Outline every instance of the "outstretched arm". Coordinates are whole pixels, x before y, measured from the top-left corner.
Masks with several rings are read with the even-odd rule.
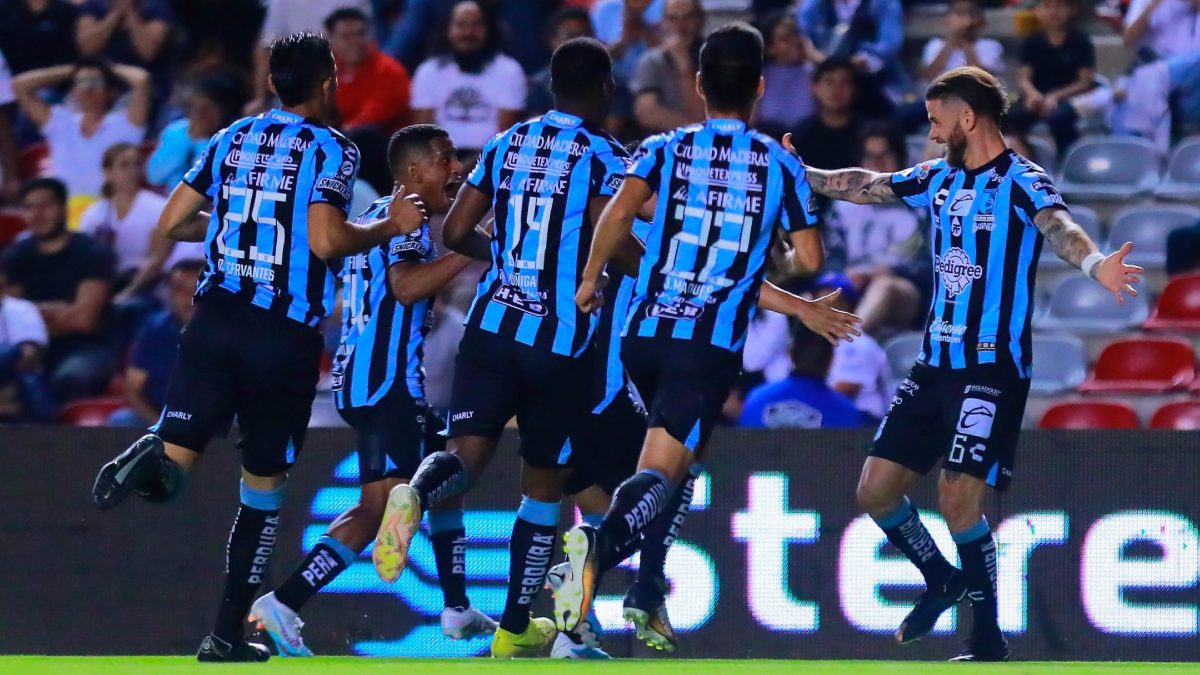
[[[841,341],[852,342],[854,338],[861,335],[860,325],[862,321],[857,315],[836,309],[835,304],[841,292],[840,289],[820,298],[809,300],[786,291],[765,280],[760,288],[758,306],[799,320],[807,327],[834,345]]]
[[[1125,263],[1125,258],[1132,250],[1132,243],[1126,242],[1117,252],[1104,256],[1084,229],[1073,221],[1068,210],[1061,208],[1043,208],[1034,217],[1034,224],[1043,234],[1049,244],[1060,258],[1083,271],[1111,292],[1120,304],[1124,301],[1123,294],[1138,295],[1133,285],[1140,281],[1139,275],[1144,272],[1143,268]]]
[[[805,166],[806,177],[813,192],[831,198],[861,204],[874,204],[900,202],[891,185],[891,174],[879,173],[859,168],[853,168],[829,171]],[[783,145],[788,151],[795,152],[791,139],[791,134],[784,134]]]

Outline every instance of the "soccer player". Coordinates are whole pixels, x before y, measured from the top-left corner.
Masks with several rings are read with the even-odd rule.
[[[1132,244],[1105,256],[1073,220],[1057,189],[1043,169],[1008,148],[1000,130],[1008,101],[1001,85],[989,72],[971,66],[949,70],[932,82],[925,93],[931,140],[946,146],[946,156],[891,175],[856,168],[837,171],[808,170],[815,193],[863,204],[899,202],[930,209],[936,292],[930,309],[922,351],[879,428],[859,480],[856,498],[894,545],[922,571],[927,588],[894,636],[904,644],[927,635],[942,612],[968,596],[975,619],[966,649],[953,660],[1006,661],[1010,653],[997,621],[996,582],[997,547],[981,507],[989,488],[1004,491],[1013,476],[1015,449],[1029,389],[1032,359],[1030,323],[1033,311],[1036,268],[1044,238],[1058,255],[1112,292],[1117,302],[1132,294],[1142,268],[1124,263]],[[955,541],[962,569],[954,568],[938,550],[906,493],[941,460],[943,466],[938,480],[939,506]]]
[[[432,319],[432,298],[470,264],[470,258],[451,252],[439,257],[431,241],[427,222],[416,231],[347,258],[343,268],[343,338],[333,362],[332,377],[334,398],[340,414],[356,430],[361,490],[359,502],[337,518],[301,563],[274,592],[264,595],[251,607],[250,618],[266,630],[282,655],[311,656],[301,637],[298,612],[307,601],[349,567],[378,531],[390,490],[411,477],[424,455],[444,449],[445,441],[438,433],[444,425],[438,412],[425,403],[423,355],[425,338]],[[417,124],[394,133],[387,148],[388,163],[395,184],[416,195],[431,213],[447,213],[463,180],[463,169],[447,131],[432,124]],[[461,497],[444,502],[430,512],[429,526],[445,607],[441,615],[442,633],[456,640],[493,632],[497,623],[469,605],[463,559],[465,543]],[[385,214],[396,195],[380,198],[355,220],[366,224]]]
[[[158,233],[175,240],[205,242],[207,261],[195,295],[196,313],[182,337],[161,417],[148,433],[99,471],[92,497],[101,510],[117,506],[132,492],[152,502],[163,502],[178,494],[211,437],[227,431],[235,414],[238,419],[242,462],[241,505],[228,540],[224,594],[213,632],[202,641],[197,657],[202,661],[266,661],[268,648],[243,641],[243,622],[274,550],[287,473],[301,451],[317,385],[322,339],[316,327],[334,306],[334,276],[328,260],[355,253],[417,230],[426,216],[417,196],[395,199],[378,221],[355,225],[346,220],[359,161],[355,146],[319,120],[331,118],[338,83],[328,42],[321,36],[302,32],[275,41],[270,50],[270,81],[284,107],[239,120],[213,137],[195,165],[173,191],[159,220]],[[200,211],[211,205],[211,216]]]
[[[651,137],[640,147],[623,185],[602,216],[576,296],[580,309],[591,312],[603,302],[598,280],[628,234],[636,212],[656,194],[656,212],[639,270],[621,348],[621,358],[649,412],[648,427],[636,473],[617,488],[608,512],[596,528],[586,523],[571,530],[567,538],[568,570],[555,597],[555,618],[558,629],[571,631],[590,610],[598,578],[630,554],[633,544],[663,511],[671,492],[682,483],[702,452],[741,366],[741,351],[757,304],[774,310],[780,295],[800,304],[799,318],[831,341],[855,335],[857,318],[833,309],[828,298],[808,303],[782,292],[760,293],[768,250],[779,226],[789,234],[795,268],[813,274],[824,262],[812,196],[800,161],[770,138],[746,127],[762,91],[762,37],[746,24],[733,24],[711,34],[701,50],[697,89],[706,102],[707,122]]]
[[[552,620],[531,618],[530,607],[546,580],[559,518],[562,487],[571,453],[563,448],[569,434],[590,409],[585,383],[590,373],[588,353],[597,318],[578,310],[574,302],[576,284],[594,224],[625,172],[624,148],[598,130],[615,88],[610,55],[600,42],[582,37],[562,44],[552,56],[551,69],[555,110],[520,123],[490,140],[445,221],[444,237],[447,247],[492,264],[480,280],[457,356],[447,433],[455,442],[455,451],[433,453],[423,461],[411,483],[393,489],[374,551],[377,570],[384,579],[399,574],[406,561],[408,544],[425,510],[446,497],[462,492],[487,467],[506,422],[515,415],[521,435],[523,496],[510,541],[509,589],[506,605],[490,649],[494,657],[542,656],[556,635]],[[494,208],[494,233],[489,237],[475,227]],[[638,245],[631,235],[625,245],[635,251]]]

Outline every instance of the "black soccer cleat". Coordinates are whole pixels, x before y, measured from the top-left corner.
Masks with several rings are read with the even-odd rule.
[[[231,645],[209,634],[203,640],[197,652],[196,657],[199,662],[266,662],[270,657],[270,651],[266,646],[259,644],[242,641]]]
[[[915,605],[894,634],[896,640],[903,645],[919,640],[932,630],[941,614],[964,599],[968,592],[961,572],[956,569],[947,578],[941,588],[927,588],[920,596]]]
[[[964,651],[948,661],[954,662],[1007,662],[1010,658],[1010,649],[1002,633],[997,630],[993,634],[983,637],[972,636],[967,642]]]
[[[125,451],[103,466],[97,476],[92,493],[93,500],[98,508],[105,510],[113,508],[121,503],[132,492],[161,469],[161,462],[165,455],[162,440],[152,434],[147,434],[139,439]]]

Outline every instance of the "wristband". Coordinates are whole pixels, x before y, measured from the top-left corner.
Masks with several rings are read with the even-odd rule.
[[[1096,251],[1089,254],[1081,263],[1080,267],[1083,273],[1090,278],[1095,279],[1094,273],[1095,269],[1102,261],[1106,259],[1106,256],[1098,251]]]

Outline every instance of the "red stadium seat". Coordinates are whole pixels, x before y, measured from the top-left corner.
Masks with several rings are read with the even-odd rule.
[[[26,228],[27,224],[21,213],[11,211],[0,212],[0,249],[3,249],[13,242],[20,233]]]
[[[117,397],[99,397],[79,400],[65,405],[58,415],[61,423],[84,427],[107,426],[109,418],[112,413],[126,405],[125,399]]]
[[[44,142],[22,148],[18,162],[18,174],[21,180],[27,180],[37,177],[47,175],[49,171],[49,148]]]
[[[1115,392],[1150,393],[1186,389],[1195,379],[1195,355],[1190,341],[1170,338],[1137,338],[1112,342],[1103,349],[1092,373],[1079,388],[1085,392]]]
[[[1150,422],[1150,428],[1155,429],[1184,430],[1200,430],[1200,401],[1191,400],[1168,403],[1159,408],[1153,415]]]
[[[1045,429],[1137,429],[1139,425],[1138,417],[1133,408],[1123,402],[1097,401],[1069,401],[1055,404],[1047,409],[1040,420],[1039,427]]]
[[[1169,280],[1151,314],[1143,325],[1144,329],[1157,330],[1200,331],[1200,273],[1175,277]]]

